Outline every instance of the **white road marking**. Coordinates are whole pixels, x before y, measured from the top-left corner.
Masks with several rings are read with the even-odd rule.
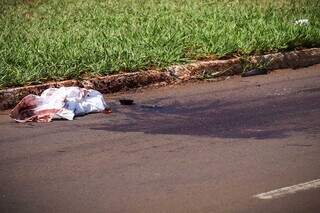
[[[272,199],[280,197],[288,194],[292,194],[297,192],[320,187],[320,179],[316,179],[316,180],[311,181],[295,185],[291,186],[285,187],[267,192],[255,195],[254,197],[256,198],[263,199]]]

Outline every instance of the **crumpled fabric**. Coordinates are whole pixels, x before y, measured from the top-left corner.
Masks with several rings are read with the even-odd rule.
[[[31,121],[38,122],[49,122],[53,119],[62,119],[73,120],[75,116],[83,115],[94,112],[101,112],[105,110],[108,106],[102,94],[95,90],[76,87],[62,87],[60,88],[50,88],[46,90],[39,96],[30,94],[23,98],[15,107],[10,113],[10,117],[14,119],[18,122],[27,122]]]

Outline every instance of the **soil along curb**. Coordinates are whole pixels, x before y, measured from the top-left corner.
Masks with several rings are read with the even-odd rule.
[[[70,86],[76,86],[88,88],[95,89],[103,93],[109,93],[121,91],[125,91],[129,89],[136,88],[153,84],[163,82],[170,82],[173,80],[167,72],[156,71],[148,71],[129,73],[100,77],[84,80],[68,80],[59,82],[55,82],[29,86],[13,88],[2,90],[0,90],[0,110],[9,109],[13,107],[24,97],[29,94],[39,95],[45,90],[49,88],[55,87]]]
[[[201,61],[184,65],[175,65],[168,68],[164,71],[153,70],[140,72],[128,73],[95,78],[84,80],[70,80],[45,84],[22,87],[0,90],[0,110],[8,109],[17,104],[20,99],[29,94],[34,94],[39,95],[46,89],[51,87],[72,86],[77,86],[96,89],[97,90],[104,93],[109,93],[116,92],[163,82],[170,83],[174,83],[196,79],[211,78],[241,74],[245,68],[249,66],[252,67],[264,66],[265,69],[271,70],[287,68],[299,68],[309,66],[320,63],[320,48],[311,48],[313,49],[308,49],[283,53],[270,54],[259,56],[255,56],[244,58],[237,58],[225,60],[205,61]]]
[[[266,69],[271,70],[289,68],[298,68],[305,67],[320,63],[320,48],[312,48],[303,50],[280,53],[270,54],[259,56],[254,56],[246,58],[239,58],[224,60],[220,60],[199,62],[183,65],[171,66],[168,70],[172,76],[177,78],[181,80],[200,79],[207,77],[217,77],[234,75],[241,74],[244,70],[246,66],[256,67],[261,66],[265,66]]]

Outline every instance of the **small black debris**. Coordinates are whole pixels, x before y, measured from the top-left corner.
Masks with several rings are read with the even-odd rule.
[[[260,69],[256,68],[251,70],[250,70],[241,74],[241,77],[248,77],[256,75],[263,75],[268,74],[268,70],[266,69]]]
[[[134,100],[130,99],[123,98],[125,99],[119,99],[120,104],[123,105],[133,105],[134,104]]]
[[[140,106],[143,108],[154,109],[162,108],[160,107],[162,106],[151,104],[144,104]]]

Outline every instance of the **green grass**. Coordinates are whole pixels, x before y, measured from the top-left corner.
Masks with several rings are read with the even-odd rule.
[[[279,1],[265,0],[116,0],[0,0],[0,88],[31,84],[54,80],[58,80],[90,76],[105,75],[122,71],[134,71],[152,68],[162,68],[171,64],[184,63],[197,59],[214,58],[237,55],[257,54],[282,50],[291,50],[297,47],[309,47],[320,46],[320,0],[283,0]],[[310,22],[309,26],[303,27],[294,25],[293,20],[307,18]]]

